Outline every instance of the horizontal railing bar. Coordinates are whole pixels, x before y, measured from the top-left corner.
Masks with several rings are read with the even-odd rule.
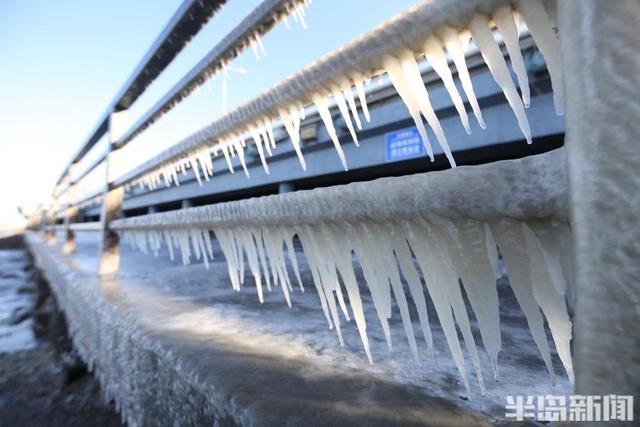
[[[115,186],[120,186],[138,178],[165,163],[176,159],[188,152],[192,151],[229,133],[243,129],[260,118],[267,116],[279,116],[277,108],[300,102],[311,102],[312,95],[317,92],[325,92],[325,88],[341,84],[335,79],[354,73],[366,75],[379,72],[382,59],[385,55],[405,49],[421,50],[421,44],[432,33],[446,26],[456,25],[463,26],[478,12],[489,12],[499,4],[509,4],[510,0],[436,0],[431,2],[423,2],[358,37],[344,46],[330,53],[277,84],[265,92],[157,155],[115,181]]]
[[[73,223],[69,225],[69,227],[72,231],[83,232],[90,232],[99,231],[101,230],[99,221],[94,221],[96,222],[89,222]]]
[[[65,168],[57,182],[61,182],[67,174],[72,164],[76,163],[107,133],[109,126],[109,117],[113,112],[129,108],[135,101],[172,61],[185,46],[221,7],[226,0],[185,0],[174,14],[133,72],[101,118],[91,134],[79,149]]]
[[[98,166],[107,159],[108,155],[108,151],[106,151],[102,154],[91,163],[81,174],[76,177],[73,177],[73,182],[76,183],[83,179],[85,177],[90,173]]]
[[[74,203],[75,207],[82,204],[104,193],[104,188],[100,188],[100,189],[94,191],[83,197]]]
[[[371,181],[281,194],[115,220],[110,223],[110,228],[118,230],[143,230],[179,228],[282,226],[319,223],[369,220],[382,222],[434,217],[477,220],[490,222],[505,218],[521,220],[550,219],[567,220],[568,186],[564,169],[565,151],[561,148],[546,153],[514,160],[508,160],[476,166],[463,166],[448,170],[397,177],[383,178]]]
[[[286,12],[286,5],[292,2],[289,0],[265,0],[248,14],[239,24],[179,81],[121,137],[118,146],[124,146],[147,128],[159,117],[170,110],[178,103],[206,81],[206,79],[220,70],[223,64],[238,56],[249,44],[249,37],[256,33],[262,36],[275,26],[276,22],[275,17]]]
[[[116,111],[128,109],[145,90],[175,58],[188,43],[226,2],[226,0],[186,0],[174,14],[161,33],[156,39],[126,83],[118,94],[114,103]]]

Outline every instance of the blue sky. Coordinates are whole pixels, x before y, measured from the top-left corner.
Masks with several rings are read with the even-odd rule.
[[[150,45],[180,4],[181,0],[96,1],[4,0],[0,2],[0,198],[0,226],[19,222],[16,205],[48,201],[54,183],[69,159],[85,139]],[[229,94],[228,107],[232,109],[309,63],[413,4],[419,0],[314,0],[307,12],[308,31],[291,20],[291,30],[282,25],[263,38],[268,55],[257,61],[250,49],[231,65],[246,70],[248,75],[232,74],[228,82]],[[125,171],[220,116],[222,112],[220,77],[205,85],[201,91],[191,96],[127,147]],[[130,118],[132,122],[155,102],[257,4],[260,0],[229,0],[227,5],[216,15],[130,110]],[[82,191],[89,191],[99,185],[104,172],[99,169],[81,185]],[[104,148],[104,140],[87,160]]]

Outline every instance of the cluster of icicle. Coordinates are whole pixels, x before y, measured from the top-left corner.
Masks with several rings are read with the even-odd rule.
[[[284,5],[284,12],[273,17],[275,24],[284,23],[287,29],[291,29],[288,17],[292,16],[294,21],[299,24],[302,28],[307,29],[305,7],[310,7],[312,0],[295,0]],[[251,48],[257,60],[259,60],[266,55],[266,51],[260,35],[258,31],[254,31],[252,35],[248,37],[247,42]]]
[[[233,174],[234,170],[231,158],[238,157],[247,177],[250,177],[245,162],[244,149],[246,145],[246,135],[242,136],[231,134],[212,147],[205,147],[185,154],[178,159],[165,163],[152,171],[133,181],[127,188],[137,187],[153,190],[157,189],[160,183],[164,182],[165,186],[180,185],[179,174],[187,176],[187,169],[191,168],[198,182],[201,186],[203,177],[207,182],[213,174],[213,166],[211,156],[216,157],[222,154],[225,158],[229,169]],[[259,151],[262,162],[268,174],[264,150],[269,156],[273,155],[270,149],[275,148],[275,139],[273,135],[273,122],[267,118],[249,127],[247,131],[254,141]],[[305,7],[311,6],[312,0],[296,0],[286,4],[283,13],[277,15],[273,18],[276,24],[283,22],[286,27],[290,28],[288,17],[292,16],[294,21],[300,24],[303,28],[307,30]],[[267,55],[259,31],[254,31],[247,39],[246,44],[241,47],[243,51],[248,45],[258,60]],[[224,76],[229,66],[228,61],[223,61],[220,68],[207,77],[208,80],[215,78],[220,71],[223,75],[223,85],[225,85]],[[262,143],[256,141],[255,131],[264,138],[266,146],[262,150]],[[298,145],[297,151],[302,163],[304,161]],[[301,106],[300,110],[304,119],[304,110]],[[224,87],[223,93],[227,91]]]
[[[287,29],[291,28],[287,17],[292,16],[294,21],[299,24],[302,28],[307,29],[305,7],[309,7],[313,0],[294,0],[284,5],[284,12],[273,17],[275,24],[284,23]],[[252,35],[248,37],[247,41],[257,59],[259,60],[266,55],[266,50],[260,36],[259,31],[254,31]]]
[[[485,389],[478,352],[460,286],[461,281],[478,323],[483,344],[491,362],[494,378],[498,379],[498,354],[501,349],[498,298],[496,280],[499,276],[498,253],[502,255],[513,291],[526,317],[531,333],[552,378],[554,374],[542,313],[546,318],[558,353],[571,380],[573,376],[570,348],[571,326],[565,302],[567,283],[571,273],[566,257],[569,231],[566,224],[547,222],[524,223],[506,219],[491,224],[471,220],[422,219],[412,221],[344,223],[245,228],[130,230],[122,231],[124,238],[143,251],[156,253],[165,243],[173,260],[175,250],[179,248],[183,263],[188,264],[193,256],[208,265],[213,256],[211,241],[213,231],[226,258],[231,284],[238,291],[245,279],[245,265],[253,276],[259,300],[263,301],[264,285],[268,291],[277,286],[282,290],[287,303],[291,307],[292,275],[303,292],[304,290],[294,246],[294,235],[300,239],[329,327],[335,329],[342,345],[340,311],[347,321],[354,319],[369,361],[373,361],[366,330],[365,313],[353,265],[353,254],[358,260],[388,345],[392,350],[392,340],[388,321],[393,312],[392,295],[396,303],[413,356],[418,361],[419,354],[408,306],[406,288],[417,311],[422,332],[429,354],[433,353],[433,343],[427,306],[424,294],[423,281],[434,305],[439,322],[466,389],[470,390],[463,354],[456,330],[456,324],[461,332],[482,393]],[[408,285],[403,287],[402,276]]]
[[[481,128],[486,128],[465,60],[465,53],[472,38],[496,82],[502,90],[517,119],[518,124],[528,143],[531,143],[531,133],[525,110],[530,105],[530,94],[527,74],[519,45],[519,24],[523,19],[546,61],[552,83],[555,109],[559,115],[563,114],[563,90],[559,41],[554,29],[554,15],[551,10],[547,11],[543,3],[536,0],[517,1],[517,9],[507,6],[498,7],[491,16],[476,15],[465,30],[446,27],[426,39],[421,53],[407,50],[382,57],[382,66],[408,109],[420,134],[430,160],[434,161],[434,152],[423,121],[423,116],[452,167],[456,165],[447,140],[432,106],[418,66],[418,59],[424,57],[442,80],[452,100],[467,133],[471,133],[467,112],[448,63],[449,58],[455,67],[466,97]],[[230,172],[234,172],[232,158],[237,156],[247,175],[244,151],[247,140],[256,145],[265,172],[269,173],[265,152],[269,156],[276,143],[272,137],[274,124],[282,124],[286,130],[303,169],[307,169],[300,145],[300,125],[305,116],[303,101],[296,104],[278,108],[279,117],[264,117],[242,130],[221,138],[211,147],[206,147],[197,152],[186,154],[181,160],[168,162],[138,180],[138,184],[154,190],[163,177],[166,185],[178,184],[177,171],[186,165],[192,168],[201,184],[200,173],[207,179],[211,174],[210,160],[205,157],[224,154]],[[334,103],[340,112],[354,142],[358,146],[357,130],[362,129],[362,121],[355,98],[357,96],[364,118],[370,123],[370,115],[366,103],[365,84],[372,77],[359,74],[345,76],[325,93],[314,93],[309,101],[314,104],[334,145],[343,167],[347,171],[347,163],[329,109]],[[502,53],[491,29],[493,22],[506,47],[521,92],[519,96]]]

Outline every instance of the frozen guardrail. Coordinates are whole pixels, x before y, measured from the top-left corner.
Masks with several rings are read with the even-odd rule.
[[[358,258],[390,349],[392,345],[388,321],[392,308],[392,292],[399,307],[407,338],[416,360],[418,354],[405,292],[400,280],[401,274],[408,281],[410,294],[418,312],[424,337],[430,350],[433,345],[421,280],[412,259],[415,255],[452,354],[466,387],[470,389],[456,327],[460,328],[473,363],[481,392],[485,392],[479,358],[462,295],[457,280],[461,278],[479,323],[482,339],[497,379],[497,358],[501,348],[496,279],[499,275],[496,241],[505,260],[513,289],[527,318],[532,334],[552,377],[554,373],[540,309],[546,316],[559,354],[571,379],[573,374],[570,351],[571,325],[564,299],[570,272],[565,251],[568,237],[567,192],[563,149],[541,155],[490,164],[455,169],[257,198],[112,221],[111,227],[141,250],[157,252],[165,243],[173,259],[175,249],[179,249],[184,263],[189,263],[192,255],[208,264],[213,255],[210,231],[214,233],[225,255],[232,286],[238,291],[243,281],[246,261],[253,275],[259,300],[263,301],[263,283],[270,291],[272,284],[280,287],[289,306],[293,289],[289,271],[293,272],[302,288],[293,241],[295,235],[301,241],[328,324],[335,327],[342,345],[339,306],[347,321],[353,315],[369,360],[373,360],[369,347],[362,301],[352,262],[352,253]],[[343,295],[343,288],[347,292],[350,311]]]
[[[211,156],[224,155],[231,171],[230,156],[238,156],[243,166],[245,141],[249,140],[256,144],[265,172],[269,171],[266,158],[274,147],[273,126],[279,119],[285,126],[302,167],[306,169],[299,133],[305,105],[315,104],[346,170],[347,166],[329,111],[330,98],[337,105],[354,141],[358,143],[356,129],[362,127],[356,101],[357,96],[365,120],[369,120],[363,83],[376,75],[386,72],[409,110],[419,130],[429,156],[433,161],[433,150],[421,117],[425,117],[452,166],[456,164],[431,104],[415,59],[424,56],[441,78],[450,94],[465,129],[469,132],[468,117],[445,56],[445,51],[453,60],[466,95],[481,126],[484,124],[465,62],[465,46],[472,38],[515,113],[522,132],[529,144],[532,140],[524,109],[529,103],[528,81],[518,43],[519,32],[515,16],[524,17],[533,38],[546,59],[554,90],[554,101],[557,112],[562,115],[562,76],[559,59],[560,51],[559,41],[553,29],[555,15],[552,8],[547,10],[541,1],[475,0],[439,0],[420,3],[323,57],[251,100],[116,180],[117,186],[136,181],[153,188],[162,176],[167,185],[178,182],[179,172],[190,166],[200,181],[200,173],[207,179],[212,175]],[[505,43],[522,91],[522,98],[518,94],[503,56],[491,30],[494,25]]]

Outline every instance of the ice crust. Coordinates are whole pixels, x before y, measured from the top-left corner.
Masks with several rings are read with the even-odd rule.
[[[570,348],[571,325],[565,301],[566,283],[571,281],[571,269],[560,261],[569,231],[565,213],[558,205],[566,202],[562,150],[530,158],[397,178],[390,178],[338,187],[267,197],[122,220],[113,223],[125,239],[144,252],[157,252],[163,244],[170,248],[171,257],[177,248],[185,265],[195,258],[208,264],[212,260],[211,237],[216,236],[226,259],[231,285],[237,291],[243,285],[246,265],[254,279],[258,298],[262,302],[265,291],[279,289],[288,305],[292,304],[294,276],[302,289],[294,247],[296,237],[301,243],[328,326],[335,329],[341,345],[344,322],[354,319],[367,357],[373,363],[360,292],[369,292],[390,351],[394,348],[388,321],[397,305],[411,352],[417,361],[420,357],[410,316],[409,304],[413,304],[420,321],[420,328],[429,353],[433,346],[430,325],[437,317],[458,370],[466,388],[470,390],[465,353],[469,356],[481,393],[486,393],[478,347],[471,330],[467,307],[460,286],[461,282],[479,326],[482,343],[490,361],[494,377],[498,379],[498,355],[501,349],[498,300],[496,288],[498,253],[503,257],[514,293],[526,317],[533,338],[552,378],[554,374],[544,324],[546,318],[556,347],[569,378],[573,379]],[[435,189],[427,199],[429,204],[413,210],[409,199],[394,204],[384,193],[402,186],[405,194],[393,194],[398,197],[413,194],[422,199],[421,188]],[[482,200],[466,197],[465,190],[473,179],[495,189]],[[367,287],[361,290],[355,280],[353,263],[354,256],[362,269]],[[397,211],[359,213],[378,203],[401,207]],[[342,209],[351,210],[350,215],[340,216],[334,207],[344,202],[346,196],[352,201]],[[427,312],[424,291],[435,305],[436,315]],[[512,209],[519,204],[519,194],[528,207],[518,213]],[[458,330],[462,333],[465,352],[458,338]],[[506,199],[508,204],[501,205],[499,198]],[[503,185],[513,185],[510,191]]]
[[[352,141],[358,146],[357,130],[362,129],[361,113],[370,122],[365,86],[373,77],[386,72],[415,122],[430,160],[434,161],[434,153],[423,118],[433,133],[438,144],[452,167],[457,166],[453,154],[433,107],[418,67],[418,60],[425,60],[443,81],[466,132],[472,133],[462,95],[458,91],[448,60],[454,65],[465,95],[481,128],[486,128],[465,61],[465,50],[469,49],[469,36],[475,43],[495,80],[504,93],[527,143],[533,143],[525,109],[531,103],[527,74],[519,46],[520,22],[524,22],[545,59],[551,77],[556,113],[563,114],[563,86],[560,62],[560,42],[554,30],[554,23],[541,0],[527,0],[514,2],[475,0],[466,5],[457,0],[442,0],[432,5],[420,4],[358,38],[348,45],[313,64],[169,150],[158,158],[171,157],[159,166],[135,179],[132,184],[154,189],[162,180],[166,185],[179,184],[177,171],[192,167],[199,183],[212,175],[210,157],[223,154],[231,171],[233,158],[238,157],[246,172],[244,152],[247,142],[255,144],[265,171],[269,172],[267,161],[276,142],[270,138],[271,145],[266,142],[267,135],[273,135],[273,126],[284,126],[303,169],[306,165],[300,143],[300,129],[306,107],[316,109],[325,126],[345,170],[349,167],[333,123],[330,108],[336,106],[346,125]],[[437,12],[459,16],[454,26],[449,22],[436,23],[425,17],[430,8]],[[519,94],[497,40],[498,36],[505,44],[521,94]],[[327,80],[325,75],[342,55],[347,67],[343,74],[333,75]],[[401,36],[392,35],[389,29],[399,27],[404,20],[411,31]],[[304,22],[302,2],[290,11],[296,21]],[[423,20],[430,22],[430,31],[414,29]],[[353,52],[356,61],[344,52]],[[388,47],[378,47],[383,39]],[[253,46],[258,54],[258,39]],[[374,56],[367,49],[380,53]]]

